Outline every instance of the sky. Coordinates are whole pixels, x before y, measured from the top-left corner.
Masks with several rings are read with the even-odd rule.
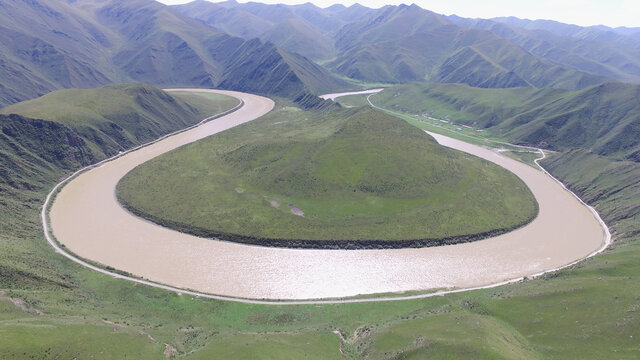
[[[640,27],[640,0],[412,0],[363,0],[359,1],[337,0],[254,0],[258,2],[275,4],[276,3],[296,4],[311,2],[321,7],[327,7],[336,3],[341,3],[347,6],[357,2],[368,7],[375,8],[390,4],[415,3],[421,7],[438,13],[448,15],[455,14],[463,17],[478,18],[487,18],[503,16],[513,16],[530,19],[548,19],[583,26],[596,25]],[[177,4],[190,2],[190,0],[158,0],[166,4]],[[243,0],[238,2],[248,2]]]

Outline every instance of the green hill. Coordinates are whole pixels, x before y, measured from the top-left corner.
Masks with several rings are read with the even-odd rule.
[[[269,246],[331,248],[361,248],[427,246],[469,241],[515,228],[531,220],[537,212],[535,201],[525,186],[517,177],[494,164],[439,146],[430,136],[402,121],[368,108],[325,112],[302,112],[294,108],[285,108],[252,123],[171,152],[140,166],[126,176],[118,186],[118,198],[132,211],[162,224],[200,235]]]
[[[41,119],[60,124],[76,133],[91,150],[90,160],[96,160],[112,155],[138,144],[153,140],[162,135],[188,126],[209,115],[212,108],[198,109],[179,99],[151,86],[145,85],[112,85],[101,88],[88,90],[61,90],[53,92],[42,97],[0,109],[1,114],[18,114],[25,117]],[[229,97],[220,103],[220,110],[234,106],[238,101]]]
[[[435,117],[443,118],[447,117],[460,123],[486,129],[512,142],[546,148],[559,151],[581,148],[604,156],[640,162],[640,144],[638,140],[640,121],[640,85],[609,83],[595,86],[579,91],[567,91],[555,89],[518,88],[514,89],[483,89],[454,84],[435,84],[417,83],[390,88],[372,98],[375,103],[390,109],[398,109],[415,114],[428,113]]]
[[[60,90],[43,97],[2,109],[0,117],[0,243],[4,243],[6,234],[20,235],[21,228],[14,216],[29,211],[39,211],[42,203],[43,192],[48,190],[66,174],[132,147],[150,141],[167,133],[181,129],[197,122],[209,115],[218,113],[236,105],[238,100],[224,96],[187,94],[170,95],[148,85],[115,85],[93,90]],[[12,272],[15,264],[3,262],[3,275]],[[36,228],[40,226],[35,216],[29,224]]]

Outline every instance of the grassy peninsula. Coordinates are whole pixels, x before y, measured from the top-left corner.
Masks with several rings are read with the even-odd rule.
[[[523,182],[514,175],[487,161],[440,146],[428,135],[403,121],[368,107],[341,110],[307,111],[281,105],[275,111],[260,119],[161,156],[137,168],[125,176],[118,186],[118,198],[131,211],[161,224],[198,235],[269,246],[327,248],[388,248],[437,245],[470,241],[511,230],[528,222],[537,214],[537,203]]]

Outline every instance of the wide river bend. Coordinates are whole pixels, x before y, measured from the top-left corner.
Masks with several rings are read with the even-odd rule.
[[[491,150],[440,135],[432,134],[441,144],[487,159],[515,173],[529,186],[541,206],[539,216],[527,226],[503,235],[465,244],[417,249],[369,250],[322,250],[267,248],[199,238],[162,227],[132,215],[121,207],[115,196],[116,183],[130,170],[160,154],[259,117],[271,110],[275,104],[268,98],[230,91],[206,90],[236,97],[244,102],[244,107],[230,114],[125,155],[79,175],[61,189],[50,209],[50,225],[57,240],[69,250],[84,258],[128,272],[142,278],[179,288],[232,297],[260,299],[308,299],[344,297],[366,294],[445,288],[466,288],[492,284],[557,268],[588,256],[602,247],[605,236],[598,220],[588,208],[545,173]],[[181,91],[206,91],[183,89]]]

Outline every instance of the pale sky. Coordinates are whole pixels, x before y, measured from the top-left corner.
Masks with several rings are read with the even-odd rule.
[[[583,26],[596,25],[640,27],[640,0],[483,0],[378,0],[347,1],[342,0],[255,0],[259,2],[273,4],[277,3],[296,4],[311,2],[321,7],[327,7],[336,3],[341,3],[348,6],[356,2],[371,8],[377,8],[390,4],[415,3],[421,7],[435,12],[447,15],[455,14],[463,17],[478,18],[488,18],[502,16],[513,16],[530,19],[549,19]],[[158,0],[166,4],[178,4],[190,2],[190,0]]]

